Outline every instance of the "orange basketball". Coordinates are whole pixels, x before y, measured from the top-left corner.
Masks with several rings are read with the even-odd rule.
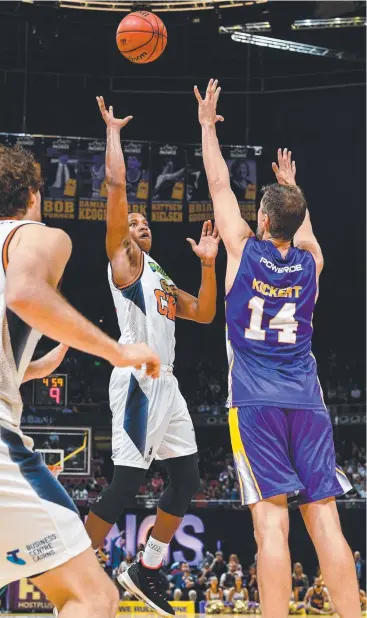
[[[144,11],[139,11],[128,14],[121,22],[118,27],[116,35],[116,40],[118,48],[125,58],[134,63],[147,63],[155,61],[163,52],[167,43],[167,31],[165,26],[161,19],[156,15],[150,12]]]

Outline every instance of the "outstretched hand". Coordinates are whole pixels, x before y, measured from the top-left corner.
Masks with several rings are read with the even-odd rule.
[[[200,240],[198,244],[191,238],[187,238],[187,240],[190,244],[194,252],[202,261],[207,262],[214,261],[218,253],[218,247],[221,239],[219,235],[218,231],[215,225],[213,230],[212,222],[209,220],[204,222],[201,236]]]
[[[106,123],[107,127],[114,127],[118,129],[121,129],[128,124],[128,123],[134,116],[128,116],[122,119],[118,119],[114,117],[113,106],[109,106],[108,111],[106,108],[103,96],[97,96],[96,98],[102,117]]]
[[[274,161],[272,164],[272,168],[277,178],[277,182],[281,185],[296,185],[296,179],[295,181],[296,171],[296,165],[295,161],[292,161],[291,156],[292,153],[285,148],[282,153],[282,149],[278,149],[278,166]]]
[[[218,85],[218,80],[210,79],[206,92],[205,99],[202,99],[197,86],[194,86],[194,91],[198,104],[198,114],[200,125],[213,125],[219,121],[224,122],[224,117],[220,115],[217,115],[216,110],[217,104],[221,89]]]

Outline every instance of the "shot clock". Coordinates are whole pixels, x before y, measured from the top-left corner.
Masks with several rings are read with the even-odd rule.
[[[67,374],[52,374],[48,376],[40,379],[34,380],[34,406],[57,406],[64,407],[67,403]]]

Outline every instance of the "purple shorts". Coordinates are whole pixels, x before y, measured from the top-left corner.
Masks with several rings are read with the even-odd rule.
[[[352,488],[345,474],[336,465],[332,429],[329,413],[325,410],[313,410],[285,409],[267,406],[246,406],[238,408],[230,408],[229,421],[231,440],[243,504],[253,504],[263,499],[282,494],[299,495],[299,502],[303,504],[346,493]]]

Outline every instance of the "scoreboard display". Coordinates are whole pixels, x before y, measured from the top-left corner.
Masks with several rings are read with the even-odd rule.
[[[65,407],[67,404],[67,374],[52,374],[48,376],[40,379],[34,380],[34,406],[56,406]]]

